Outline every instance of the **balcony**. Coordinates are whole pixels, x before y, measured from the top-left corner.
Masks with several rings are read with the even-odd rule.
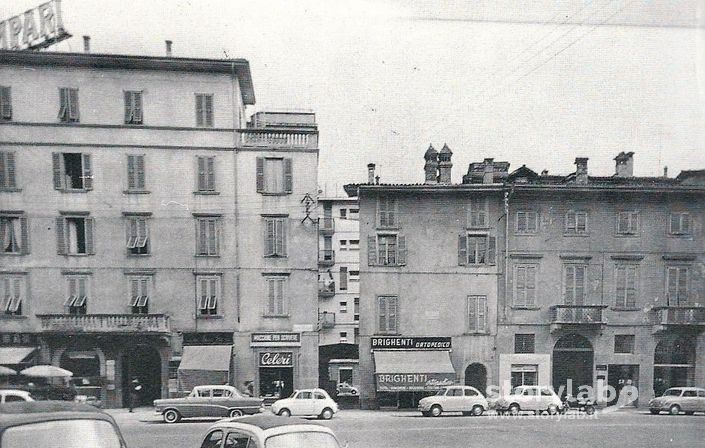
[[[318,132],[313,130],[308,131],[302,130],[284,130],[262,129],[240,129],[238,132],[240,136],[240,147],[246,147],[269,148],[294,148],[317,149],[318,145]]]
[[[335,282],[333,281],[328,282],[320,281],[318,283],[318,290],[319,298],[330,298],[334,296],[336,291]]]
[[[322,217],[324,218],[319,218],[319,232],[323,235],[328,236],[332,235],[335,231],[335,222],[334,218],[326,217]]]
[[[550,316],[551,332],[557,331],[566,327],[599,327],[606,324],[603,315],[603,309],[607,308],[607,305],[555,305],[550,307]]]
[[[335,263],[335,250],[320,250],[319,253],[319,257],[318,262],[319,266],[326,267],[333,266]]]
[[[334,328],[335,324],[335,313],[329,312],[323,312],[319,314],[319,326],[318,324],[319,329],[329,329]]]
[[[701,331],[705,330],[705,307],[701,306],[662,306],[660,307],[654,307],[650,316],[653,327],[652,332],[656,333],[672,329],[693,329],[697,331]]]
[[[82,315],[60,314],[37,315],[41,324],[41,331],[45,333],[62,333],[67,334],[86,333],[109,334],[167,334],[171,332],[170,327],[169,316],[162,314],[90,314]]]

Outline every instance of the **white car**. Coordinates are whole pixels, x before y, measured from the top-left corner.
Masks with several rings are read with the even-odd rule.
[[[31,395],[28,391],[16,389],[0,389],[0,403],[21,402],[35,401],[31,396]]]
[[[538,413],[545,411],[552,415],[559,413],[562,408],[562,402],[560,398],[550,387],[544,386],[516,386],[510,395],[502,397],[497,401],[496,410],[501,414],[507,412],[512,415],[517,415],[523,411],[531,411]]]
[[[436,395],[422,398],[419,402],[418,407],[423,416],[430,416],[437,417],[446,412],[460,412],[464,415],[471,415],[480,416],[489,408],[486,398],[476,388],[469,386],[450,386],[439,390]]]
[[[297,390],[288,398],[277,400],[271,406],[272,413],[282,416],[292,416],[315,417],[330,420],[338,410],[338,405],[328,394],[325,390],[316,388],[314,389],[307,389]]]
[[[672,415],[678,415],[682,410],[687,415],[691,415],[696,412],[705,412],[705,389],[694,387],[674,387],[666,390],[661,397],[654,398],[649,403],[649,408],[651,413],[656,415],[662,411],[666,411]]]

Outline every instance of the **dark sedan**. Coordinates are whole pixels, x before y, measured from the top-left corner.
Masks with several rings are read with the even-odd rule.
[[[202,417],[235,417],[247,414],[256,414],[264,411],[263,399],[244,396],[235,387],[224,385],[205,385],[195,387],[187,397],[168,399],[159,399],[154,401],[155,412],[162,415],[165,423],[176,423],[183,418]]]

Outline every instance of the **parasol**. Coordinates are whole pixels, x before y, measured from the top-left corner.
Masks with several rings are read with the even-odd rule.
[[[53,378],[58,377],[62,377],[64,378],[73,376],[72,372],[53,365],[37,365],[25,369],[20,371],[20,375],[31,377]]]
[[[0,366],[0,376],[7,376],[16,375],[17,373],[16,371],[10,368],[4,366]]]

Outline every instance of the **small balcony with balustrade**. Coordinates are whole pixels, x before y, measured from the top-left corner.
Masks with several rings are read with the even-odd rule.
[[[320,312],[319,317],[318,328],[322,330],[334,328],[336,323],[335,317],[335,313],[331,312]]]
[[[319,231],[322,235],[327,236],[332,236],[335,232],[335,219],[331,217],[323,217],[319,219]]]
[[[554,305],[549,308],[550,312],[550,331],[555,332],[564,329],[576,329],[580,328],[587,329],[598,329],[607,324],[603,312],[607,305]]]
[[[705,306],[660,306],[652,308],[650,315],[650,319],[652,324],[652,333],[659,333],[670,330],[683,331],[694,331],[698,332],[705,331]]]
[[[169,316],[164,314],[86,314],[82,315],[64,314],[41,314],[36,316],[40,322],[40,329],[41,333],[74,334],[145,334],[166,335],[171,333]]]
[[[318,292],[319,298],[327,299],[335,296],[336,290],[336,285],[334,281],[318,281]]]
[[[318,265],[322,267],[329,267],[335,265],[335,251],[330,249],[325,250],[320,250],[319,252]]]

